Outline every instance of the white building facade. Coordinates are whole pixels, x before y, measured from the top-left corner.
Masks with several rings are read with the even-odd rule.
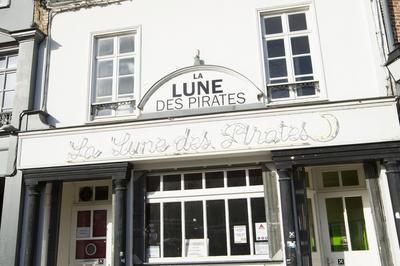
[[[48,2],[50,8],[47,41],[41,44],[36,87],[36,106],[47,112],[49,128],[29,130],[19,133],[17,168],[23,172],[25,195],[20,250],[20,265],[355,265],[399,265],[399,246],[400,216],[396,194],[399,188],[400,168],[399,160],[400,134],[398,106],[387,71],[384,67],[386,48],[379,2],[375,1],[276,1],[254,0],[232,2],[204,0],[200,2],[179,0],[163,1],[136,0],[86,3],[61,1]]]

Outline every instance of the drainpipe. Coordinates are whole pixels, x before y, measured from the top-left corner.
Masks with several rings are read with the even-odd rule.
[[[391,22],[390,15],[388,0],[380,0],[380,4],[383,18],[384,23],[386,27],[385,26],[385,30],[387,42],[389,53],[393,51],[395,48],[395,44],[393,31]]]

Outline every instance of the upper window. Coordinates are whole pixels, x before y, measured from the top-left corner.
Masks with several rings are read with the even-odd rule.
[[[133,113],[135,108],[135,62],[136,54],[135,35],[132,33],[124,33],[124,34],[96,37],[94,44],[94,60],[92,72],[93,73],[92,84],[92,96],[91,113],[93,118],[125,115]]]
[[[270,101],[312,97],[318,95],[318,82],[316,81],[315,66],[313,63],[312,50],[310,43],[311,30],[310,23],[310,19],[308,19],[308,12],[304,11],[300,12],[295,12],[266,15],[262,19],[263,37],[268,95]]]
[[[7,7],[10,5],[10,0],[0,0],[0,8]]]
[[[11,113],[13,106],[14,95],[16,86],[16,75],[17,59],[17,55],[14,54],[10,55],[0,55],[0,114],[2,114],[0,124],[8,124],[11,117]]]

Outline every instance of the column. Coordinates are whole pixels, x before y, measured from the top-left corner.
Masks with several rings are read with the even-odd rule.
[[[393,212],[397,234],[397,237],[400,245],[400,161],[394,160],[385,160],[384,163],[386,170],[386,174],[388,182],[389,190],[392,204]]]
[[[38,218],[40,199],[40,188],[38,183],[26,183],[26,192],[27,198],[25,210],[24,231],[26,235],[25,237],[23,253],[22,252],[23,265],[28,266],[34,265],[34,259],[36,240],[37,230]]]
[[[293,189],[292,191],[293,185],[292,170],[288,168],[286,169],[278,169],[280,191],[281,203],[282,219],[282,223],[284,236],[284,242],[286,258],[286,265],[291,266],[297,265],[296,248],[298,244],[296,240],[296,225],[294,212]]]
[[[114,179],[113,183],[115,194],[114,219],[114,266],[124,266],[126,262],[126,250],[125,246],[126,240],[126,197],[127,183],[126,179]]]

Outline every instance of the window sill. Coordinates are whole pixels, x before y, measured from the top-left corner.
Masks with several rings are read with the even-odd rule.
[[[264,263],[262,264],[276,262],[278,261],[266,258],[267,255],[246,255],[244,256],[238,255],[234,256],[228,257],[223,257],[191,258],[187,258],[183,257],[177,258],[148,259],[148,261],[143,263],[146,265],[185,265],[204,264],[208,264],[235,263],[240,264],[249,265],[249,263]]]

